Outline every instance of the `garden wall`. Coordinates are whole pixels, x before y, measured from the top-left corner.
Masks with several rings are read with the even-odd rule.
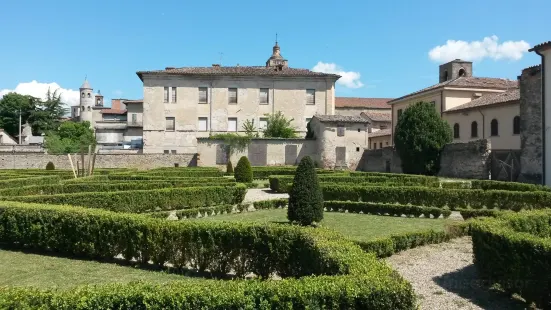
[[[197,154],[128,154],[124,155],[118,154],[98,154],[96,157],[95,168],[133,168],[148,169],[162,167],[173,167],[177,163],[180,167],[193,166],[197,166]],[[57,169],[72,169],[67,155],[29,154],[0,154],[0,169],[19,169],[40,168],[44,169],[47,163],[52,161]],[[81,157],[76,158],[72,156],[74,164],[76,160],[81,161]],[[84,161],[87,162],[87,154]]]
[[[491,150],[490,144],[488,140],[484,139],[465,143],[454,143],[446,145],[442,151],[440,177],[480,179],[488,179],[490,166],[489,161]],[[375,150],[365,150],[358,168],[359,171],[401,173],[401,163],[398,155],[392,146]]]

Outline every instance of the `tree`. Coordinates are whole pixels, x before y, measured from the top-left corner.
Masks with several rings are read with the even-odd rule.
[[[285,118],[285,117],[281,111],[276,112],[278,113],[272,114],[266,114],[267,118],[267,125],[264,131],[264,137],[271,138],[295,138],[296,136],[295,130],[291,124],[294,119],[289,119]]]
[[[57,154],[72,153],[80,152],[81,148],[87,148],[89,144],[93,146],[97,143],[93,131],[90,127],[90,123],[86,121],[82,122],[74,122],[68,121],[62,123],[57,129],[49,132],[46,136],[45,146],[49,153]]]
[[[222,133],[220,134],[216,134],[209,136],[209,139],[214,140],[223,140],[227,150],[228,161],[235,152],[242,152],[246,150],[251,141],[251,136],[245,135],[247,136],[241,136],[237,134],[231,133]]]
[[[234,170],[234,176],[237,182],[246,183],[251,183],[253,180],[253,174],[251,166],[249,161],[247,157],[246,156],[242,156],[238,162]]]
[[[315,132],[312,130],[311,125],[311,121],[307,123],[307,130],[306,137],[304,138],[309,139],[314,139],[315,137]]]
[[[56,89],[53,93],[49,88],[44,101],[38,101],[38,103],[35,107],[29,118],[29,122],[32,128],[33,133],[39,134],[54,130],[58,128],[61,122],[61,119],[67,111],[64,107],[64,104],[61,100],[60,95]]]
[[[226,167],[226,173],[229,174],[233,174],[234,172],[233,166],[231,160],[228,160]]]
[[[55,166],[53,162],[49,161],[51,162],[48,162],[45,169],[48,170],[55,170]]]
[[[318,223],[323,219],[323,197],[314,165],[314,163],[309,156],[302,157],[302,159],[296,171],[294,179],[289,195],[289,202],[287,216],[289,221],[298,223],[302,225],[310,225],[315,222]]]
[[[13,136],[19,136],[19,117],[21,112],[21,124],[25,124],[29,119],[35,110],[38,99],[26,95],[22,95],[15,93],[9,93],[0,98],[0,127],[4,129],[9,134]]]
[[[395,129],[394,138],[394,142],[402,164],[402,169],[404,173],[429,175],[433,175],[437,174],[440,168],[440,154],[443,147],[452,141],[452,130],[448,123],[440,118],[432,104],[425,102],[419,102],[407,108],[399,118]]]
[[[254,123],[254,119],[250,120],[248,119],[246,119],[242,126],[244,131],[245,131],[247,136],[252,137],[258,137],[258,132],[256,127]]]

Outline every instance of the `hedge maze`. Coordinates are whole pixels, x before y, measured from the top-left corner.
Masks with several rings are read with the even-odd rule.
[[[430,221],[446,218],[458,210],[466,221],[457,221],[442,231],[429,230],[409,232],[366,241],[353,241],[338,233],[324,228],[298,227],[289,224],[191,220],[199,215],[212,215],[244,212],[252,206],[243,203],[247,189],[269,181],[271,192],[285,193],[291,190],[296,167],[252,167],[252,183],[249,172],[235,168],[239,176],[247,174],[246,183],[237,182],[234,177],[215,168],[162,168],[145,171],[125,169],[96,169],[95,175],[75,179],[71,170],[0,170],[0,246],[82,259],[111,262],[116,258],[130,264],[148,265],[177,270],[196,270],[210,277],[199,281],[184,278],[163,284],[145,283],[114,283],[68,289],[17,287],[0,288],[0,308],[15,309],[371,309],[416,309],[417,301],[411,285],[379,259],[407,249],[426,244],[444,242],[459,236],[472,235],[476,266],[482,276],[491,283],[497,283],[508,292],[515,293],[543,308],[551,308],[551,211],[545,209],[551,206],[551,190],[535,185],[478,180],[466,181],[443,181],[435,177],[411,175],[316,170],[323,195],[325,212],[344,212],[361,216],[423,217]],[[288,199],[273,199],[253,202],[254,210],[287,208]],[[230,281],[223,280],[228,274],[237,279]]]

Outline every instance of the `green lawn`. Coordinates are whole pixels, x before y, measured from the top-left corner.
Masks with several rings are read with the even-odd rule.
[[[157,271],[148,271],[128,266],[122,266],[111,263],[104,263],[92,261],[79,260],[41,255],[31,254],[16,251],[0,250],[0,286],[32,286],[44,288],[58,287],[65,288],[85,284],[97,284],[111,282],[128,282],[141,280],[146,281],[160,283],[178,280],[200,280],[200,278],[191,278],[180,275]]]
[[[442,230],[446,224],[454,221],[447,219],[436,219],[414,218],[368,215],[347,213],[325,212],[322,226],[338,231],[354,240],[364,241],[393,234],[430,229],[438,230]],[[199,220],[224,221],[251,221],[264,223],[273,222],[287,222],[286,213],[286,209],[273,209],[271,210],[265,210],[235,214],[228,214],[196,219]]]

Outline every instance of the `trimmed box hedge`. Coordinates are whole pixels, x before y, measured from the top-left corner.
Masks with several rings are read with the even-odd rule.
[[[501,288],[510,293],[517,293],[529,303],[534,302],[538,308],[551,309],[551,214],[550,210],[544,210],[501,215],[497,218],[480,220],[475,221],[471,229],[475,265],[480,276],[490,284],[499,284]]]
[[[153,217],[165,219],[172,213],[178,220],[189,218],[196,218],[199,214],[204,217],[205,216],[211,216],[226,213],[231,213],[235,207],[232,205],[223,205],[219,206],[215,206],[196,208],[182,210],[172,211],[160,211],[147,214]]]
[[[132,175],[114,174],[108,176],[109,180],[125,181],[146,180],[151,180],[164,181],[168,180],[175,181],[201,182],[210,182],[214,181],[223,182],[235,182],[235,179],[226,177],[208,176],[201,177],[197,176],[179,177],[170,176],[152,175],[142,174],[144,175]]]
[[[471,183],[473,189],[492,190],[520,191],[547,191],[547,192],[551,191],[551,188],[544,186],[535,184],[531,184],[512,182],[508,182],[489,180],[472,180]]]
[[[246,186],[239,184],[233,186],[193,187],[185,188],[174,188],[151,190],[136,190],[120,192],[91,192],[53,195],[17,196],[7,197],[1,197],[1,199],[6,200],[36,203],[59,204],[64,204],[76,206],[82,206],[90,208],[96,208],[120,212],[138,213],[162,210],[168,210],[203,207],[207,206],[225,204],[238,204],[242,202],[246,193]]]
[[[388,266],[338,234],[327,230],[277,225],[192,221],[166,221],[141,215],[124,214],[74,207],[1,202],[0,207],[0,242],[11,246],[26,247],[85,258],[110,259],[121,254],[128,262],[134,259],[143,263],[152,262],[159,266],[169,263],[178,268],[190,267],[216,274],[226,274],[233,269],[239,277],[251,272],[266,280],[274,273],[286,279],[278,281],[241,280],[229,281],[180,281],[159,285],[143,283],[115,284],[81,287],[69,290],[42,290],[35,288],[5,288],[0,291],[0,308],[19,309],[35,308],[48,309],[285,309],[416,309],[415,294],[411,285]]]
[[[267,179],[273,175],[283,175],[294,176],[296,172],[296,166],[280,166],[282,167],[270,166],[264,167],[252,166],[253,174],[253,179]],[[332,174],[336,174],[345,175],[349,173],[344,172],[340,172],[332,170],[316,169],[316,173],[319,175]]]
[[[60,182],[61,178],[55,174],[50,176],[42,176],[23,178],[12,179],[4,180],[0,180],[0,189],[5,188],[10,188],[23,186],[36,185],[40,185],[55,184]]]
[[[451,214],[451,210],[432,207],[425,207],[409,205],[389,204],[362,202],[338,201],[325,201],[324,205],[327,211],[334,211],[338,212],[347,211],[350,213],[359,213],[377,215],[383,215],[387,214],[393,216],[403,216],[401,215],[416,217],[423,215],[428,219],[432,215],[435,219],[440,217],[441,215],[445,218],[448,218]]]
[[[504,213],[505,212],[507,212],[507,210],[502,210],[504,211],[492,209],[458,209],[463,219],[466,220],[473,218],[482,217],[497,217]]]

